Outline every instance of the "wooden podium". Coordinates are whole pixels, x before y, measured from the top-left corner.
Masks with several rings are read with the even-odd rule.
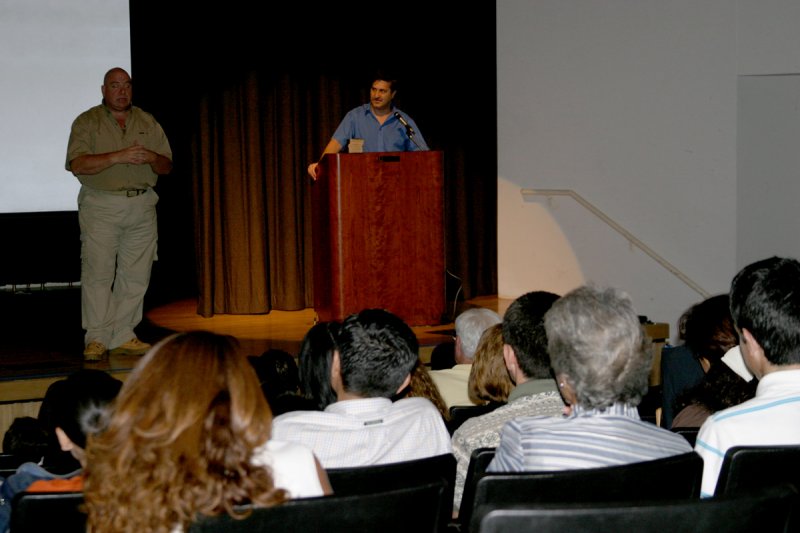
[[[388,309],[412,326],[440,324],[445,310],[445,282],[443,220],[443,155],[439,151],[350,154],[344,153],[326,155],[321,162],[319,176],[312,186],[314,281],[315,310],[319,321],[341,320],[350,314],[366,308]]]

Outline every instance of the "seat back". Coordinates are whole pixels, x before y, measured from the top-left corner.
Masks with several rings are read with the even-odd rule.
[[[464,422],[470,418],[483,415],[493,411],[504,404],[497,402],[493,402],[485,405],[474,405],[468,406],[456,405],[449,408],[450,419],[447,423],[448,430],[451,436]]]
[[[442,481],[444,483],[443,496],[441,503],[441,518],[445,526],[451,514],[457,461],[451,453],[408,461],[359,467],[327,469],[327,474],[334,493],[338,496],[360,495],[389,490],[404,488],[426,483]]]
[[[465,509],[462,503],[459,519],[462,525],[478,526],[471,514],[478,506],[488,504],[497,505],[572,502],[599,502],[645,500],[658,500],[699,497],[703,463],[699,455],[693,451],[680,455],[638,463],[608,467],[574,470],[542,472],[486,473],[476,480],[472,505]]]
[[[462,518],[471,514],[475,491],[475,485],[478,479],[484,475],[488,466],[494,457],[496,448],[476,448],[471,454],[466,475],[462,496],[461,504],[459,508],[459,523],[464,524]]]
[[[692,447],[696,446],[695,445],[697,436],[699,431],[699,427],[675,427],[670,430],[681,435],[687,440]]]
[[[800,445],[787,445],[783,446],[739,446],[728,449],[723,460],[716,488],[715,495],[727,495],[734,494],[754,488],[767,486],[785,482],[791,483],[800,491]]]
[[[495,533],[512,531],[544,533],[615,533],[623,531],[634,531],[644,533],[668,531],[672,533],[743,533],[755,531],[762,533],[785,532],[793,509],[800,501],[796,490],[789,484],[758,489],[747,494],[702,500],[698,499],[689,499],[654,502],[643,502],[636,500],[620,503],[592,504],[547,504],[534,507],[517,505],[499,509],[493,506],[482,506],[476,510],[476,517],[480,519],[479,532],[484,533]]]
[[[291,500],[278,506],[267,508],[243,507],[239,509],[251,512],[245,519],[236,519],[226,514],[214,517],[204,517],[190,526],[188,533],[205,533],[220,532],[231,533],[259,531],[267,531],[271,533],[289,533],[323,531],[327,533],[349,533],[363,531],[378,531],[390,533],[425,532],[434,533],[439,529],[441,504],[444,493],[444,482],[440,481],[388,491],[345,496],[335,495],[313,498]]]
[[[84,500],[82,492],[40,493],[21,492],[14,496],[10,521],[10,530],[16,533],[40,533],[46,531],[57,531],[61,533],[84,533],[86,529],[86,515],[81,509]]]

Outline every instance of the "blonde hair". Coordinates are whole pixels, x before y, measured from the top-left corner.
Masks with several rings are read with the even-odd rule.
[[[285,491],[275,488],[270,470],[250,464],[254,449],[266,442],[270,436],[271,414],[254,371],[245,357],[237,352],[235,341],[230,337],[204,332],[191,332],[171,336],[157,345],[140,361],[123,386],[105,431],[88,442],[85,475],[85,499],[88,512],[88,530],[105,532],[170,531],[177,527],[186,528],[198,515],[237,514],[233,507],[244,502],[268,506],[286,500]]]
[[[502,324],[496,324],[485,331],[481,337],[477,347],[468,382],[468,392],[470,400],[477,405],[482,405],[492,402],[506,402],[514,385],[508,373],[503,355],[503,347]]]
[[[443,398],[436,384],[431,377],[427,367],[419,360],[411,375],[408,397],[421,397],[429,399],[434,405],[440,413],[446,422],[450,419],[449,411]]]

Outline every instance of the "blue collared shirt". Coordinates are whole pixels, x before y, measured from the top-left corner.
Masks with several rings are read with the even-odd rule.
[[[417,151],[421,149],[408,136],[405,128],[394,115],[394,112],[399,112],[411,126],[415,132],[414,139],[424,150],[428,150],[428,146],[413,120],[406,114],[398,109],[393,108],[390,115],[383,124],[380,124],[371,109],[371,105],[367,103],[354,109],[347,113],[332,137],[344,148],[351,139],[364,139],[363,152],[384,152]]]

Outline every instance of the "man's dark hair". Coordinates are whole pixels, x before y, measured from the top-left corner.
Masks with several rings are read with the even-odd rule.
[[[768,361],[774,365],[800,364],[800,264],[796,259],[773,257],[749,264],[735,276],[731,284],[730,295],[731,313],[739,330],[747,329],[761,346]]]
[[[43,408],[39,417],[47,430],[52,431],[60,427],[74,444],[82,448],[86,446],[87,435],[101,430],[106,419],[106,408],[116,397],[122,385],[121,381],[102,371],[93,369],[82,369],[70,375],[65,379],[54,382],[48,389],[43,402]]]
[[[379,70],[374,72],[371,80],[369,80],[370,87],[374,82],[379,80],[387,82],[390,86],[390,90],[393,92],[397,90],[398,86],[398,81],[394,74],[394,73],[383,70]]]
[[[502,331],[504,343],[509,345],[513,348],[521,369],[526,377],[533,379],[545,379],[552,376],[547,348],[548,343],[544,325],[544,315],[560,296],[546,291],[534,291],[525,294],[516,299],[505,312],[502,324]]]
[[[346,391],[365,397],[392,397],[413,369],[418,359],[418,342],[411,328],[397,316],[387,311],[378,309],[367,309],[346,318],[343,322],[338,340],[341,366],[342,385]]]

